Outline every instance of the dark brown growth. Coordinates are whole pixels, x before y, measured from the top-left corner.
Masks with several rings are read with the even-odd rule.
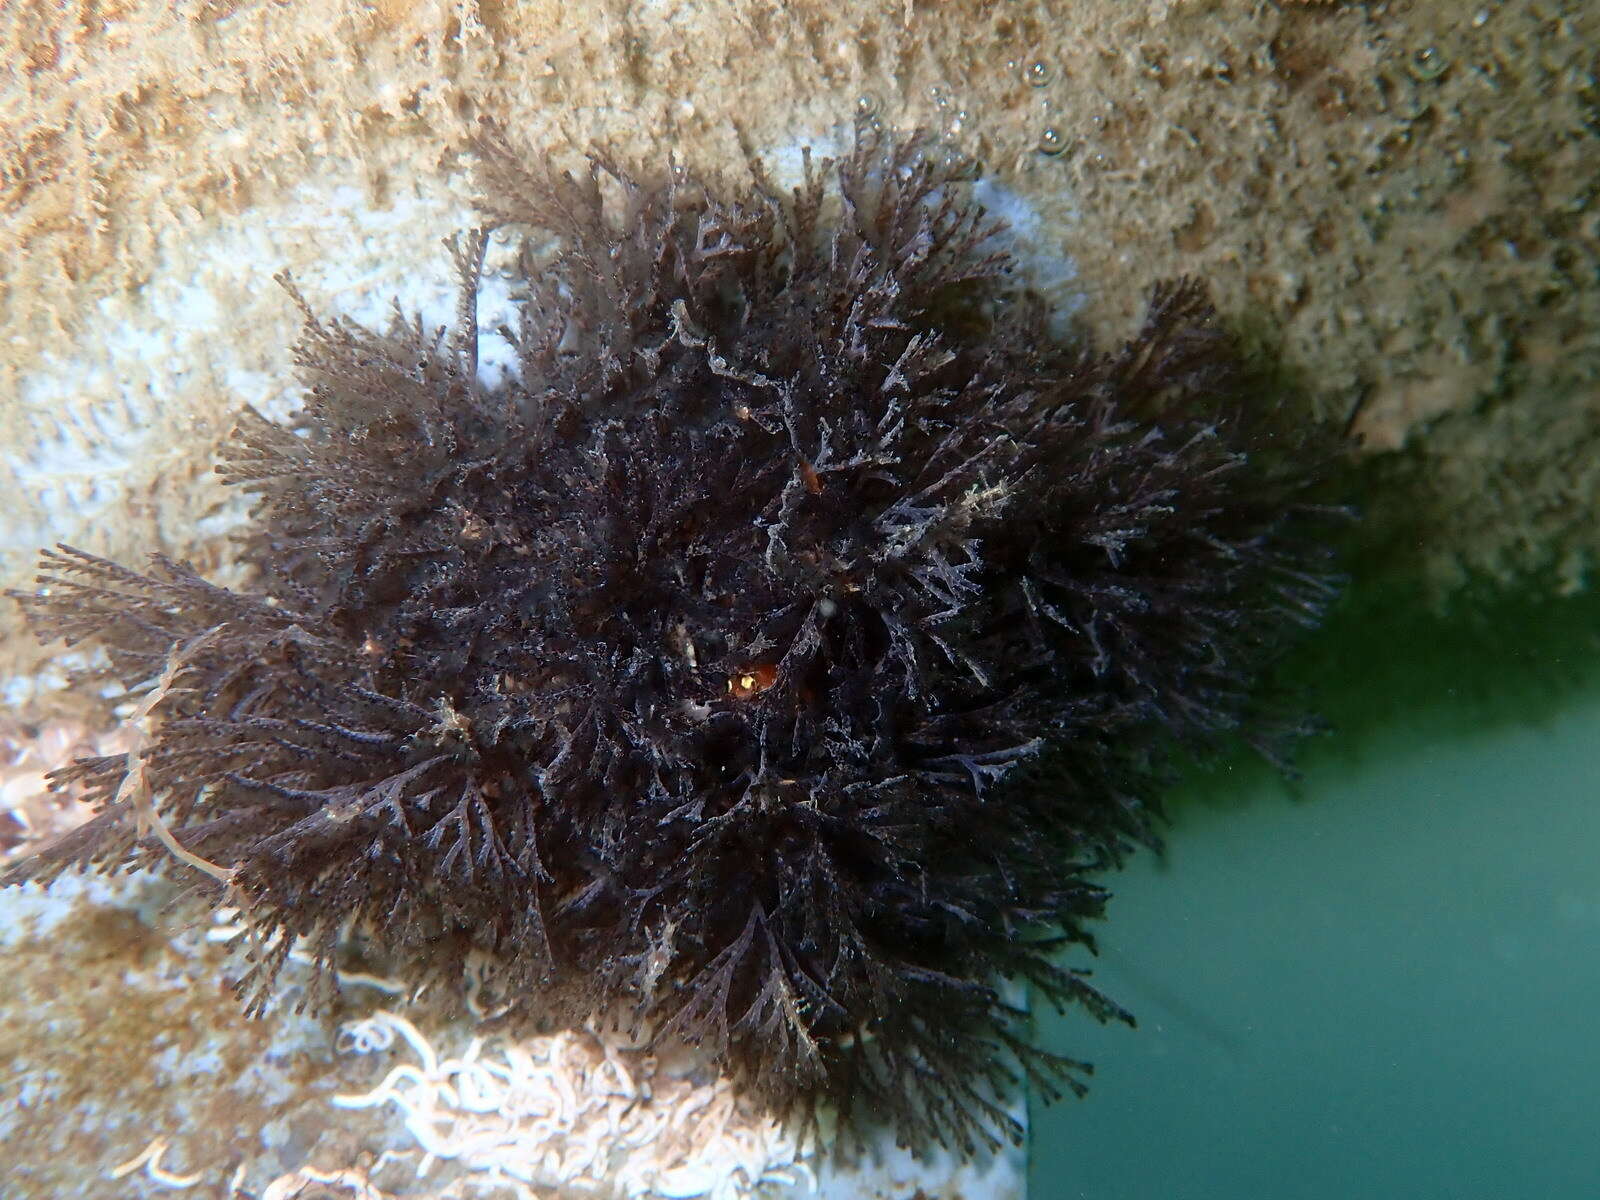
[[[909,1145],[939,1141],[966,1152],[1015,1130],[1000,1106],[1026,1075],[1052,1095],[1087,1068],[1030,1046],[1024,1014],[996,990],[1006,978],[1106,1019],[1126,1015],[1057,959],[1106,899],[1091,878],[1151,833],[1150,795],[1167,750],[1263,736],[1251,689],[1290,632],[1316,622],[1330,593],[1296,468],[1262,463],[1234,410],[1233,354],[1196,283],[1162,285],[1132,341],[1098,357],[1053,344],[1037,309],[1004,289],[1000,233],[918,142],[868,139],[785,197],[760,174],[734,187],[675,171],[642,179],[597,155],[578,177],[526,164],[493,138],[478,147],[491,225],[557,234],[554,260],[523,250],[516,372],[504,385],[480,383],[473,312],[487,230],[459,242],[461,320],[447,335],[403,324],[384,334],[308,314],[298,352],[306,403],[290,427],[247,416],[220,469],[260,499],[244,556],[260,570],[253,593],[225,591],[161,557],[142,574],[67,548],[45,553],[39,594],[22,598],[41,636],[104,646],[112,678],[148,713],[149,735],[133,758],[88,758],[59,773],[101,802],[98,818],[9,877],[45,879],[73,864],[178,866],[173,846],[213,872],[258,932],[285,935],[246,981],[251,1006],[262,1005],[292,939],[328,962],[349,916],[415,977],[459,983],[468,952],[488,953],[494,991],[558,1022],[626,1012],[662,1035],[696,1039],[777,1111],[804,1120],[819,1100],[890,1122]]]

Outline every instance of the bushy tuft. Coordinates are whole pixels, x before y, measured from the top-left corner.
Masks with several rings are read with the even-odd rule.
[[[414,979],[459,985],[470,955],[496,994],[549,1021],[631,1020],[656,1037],[697,1041],[751,1093],[802,1122],[827,1100],[851,1123],[885,1118],[910,1145],[939,1141],[966,1153],[1017,1131],[1002,1107],[1021,1081],[1079,1090],[1083,1065],[1033,1048],[1006,979],[1105,1019],[1125,1015],[1058,959],[1106,900],[1095,876],[1151,832],[1153,787],[1172,748],[1204,752],[1237,735],[1269,745],[1276,729],[1256,711],[1257,682],[1291,633],[1316,621],[1330,593],[1301,462],[1286,448],[1265,462],[1238,402],[1235,356],[1196,282],[1160,285],[1133,339],[1105,355],[1062,347],[1008,274],[1000,233],[920,140],[864,137],[842,162],[814,165],[787,196],[754,163],[741,185],[627,170],[597,153],[577,175],[529,165],[494,134],[477,146],[489,224],[453,244],[463,286],[454,330],[400,323],[385,333],[304,313],[302,410],[287,424],[247,414],[220,470],[259,499],[242,557],[259,570],[249,594],[219,589],[163,557],[141,574],[66,547],[45,554],[40,590],[23,600],[40,635],[99,644],[149,731],[133,755],[81,760],[57,776],[100,802],[96,819],[10,876],[45,879],[69,865],[209,865],[264,946],[243,986],[259,1008],[292,942],[327,964],[350,917]],[[485,248],[493,230],[522,231],[514,372],[500,385],[480,381],[474,311]]]

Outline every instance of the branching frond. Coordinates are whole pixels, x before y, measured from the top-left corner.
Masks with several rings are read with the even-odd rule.
[[[678,166],[638,173],[597,149],[572,173],[523,156],[491,127],[475,145],[486,226],[448,244],[460,291],[454,328],[437,331],[400,315],[383,331],[323,317],[284,279],[306,319],[295,353],[305,402],[285,423],[245,411],[219,469],[256,501],[241,555],[257,571],[251,592],[231,592],[162,557],[139,572],[64,546],[43,552],[37,589],[20,599],[38,635],[104,650],[79,676],[136,711],[135,751],[78,761],[55,777],[98,805],[97,817],[5,878],[46,880],[67,867],[159,867],[239,907],[248,932],[243,998],[257,1012],[297,943],[327,971],[348,921],[414,982],[460,987],[464,973],[545,1021],[621,1020],[701,1044],[751,1094],[811,1130],[827,1103],[852,1127],[887,1120],[904,1141],[975,1153],[1017,1136],[1008,1107],[1025,1081],[1045,1094],[1081,1090],[1087,1066],[1032,1046],[1003,979],[1107,1021],[1129,1018],[1059,956],[1084,945],[1107,897],[1097,877],[1154,834],[1154,797],[1172,748],[1203,754],[1240,737],[1271,752],[1296,725],[1261,699],[1258,683],[1289,637],[1317,620],[1334,590],[1316,532],[1329,515],[1306,498],[1318,459],[1263,449],[1240,409],[1234,352],[1195,280],[1158,285],[1138,333],[1109,355],[1052,343],[1040,306],[1011,291],[999,230],[928,138],[863,135],[840,163],[806,161],[802,185],[785,195],[752,155],[749,181],[721,184]],[[518,239],[514,370],[492,386],[478,376],[477,296],[489,237]]]

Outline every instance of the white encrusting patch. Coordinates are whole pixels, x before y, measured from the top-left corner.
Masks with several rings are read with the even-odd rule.
[[[628,1200],[739,1200],[779,1188],[814,1194],[816,1181],[793,1139],[774,1122],[749,1112],[727,1081],[694,1069],[680,1070],[589,1029],[513,1041],[473,1038],[459,1055],[442,1056],[408,1018],[382,1010],[341,1028],[338,1047],[348,1053],[387,1053],[403,1041],[417,1061],[399,1063],[367,1094],[336,1096],[332,1102],[343,1109],[393,1105],[423,1154],[416,1173],[425,1176],[437,1160],[449,1160],[475,1173],[569,1193],[609,1191]]]
[[[272,277],[287,270],[320,315],[342,315],[381,331],[398,311],[432,331],[454,323],[458,286],[443,238],[472,226],[476,217],[463,195],[397,190],[376,203],[367,189],[333,176],[305,180],[278,203],[261,205],[207,227],[189,227],[162,234],[141,285],[106,297],[56,347],[16,371],[14,394],[0,411],[0,555],[25,562],[42,544],[94,542],[109,529],[127,528],[166,464],[204,471],[210,447],[195,443],[194,418],[226,419],[246,405],[282,417],[299,401],[290,354],[301,315]],[[480,379],[491,385],[503,379],[513,360],[512,348],[494,332],[503,322],[515,327],[506,263],[511,250],[504,237],[491,246],[478,302]],[[207,533],[222,534],[243,521],[245,504],[199,516]]]

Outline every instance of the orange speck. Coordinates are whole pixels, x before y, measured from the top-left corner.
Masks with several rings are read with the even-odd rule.
[[[740,698],[747,698],[769,689],[776,682],[778,671],[776,664],[761,664],[740,672],[731,677],[728,684],[729,693]]]

